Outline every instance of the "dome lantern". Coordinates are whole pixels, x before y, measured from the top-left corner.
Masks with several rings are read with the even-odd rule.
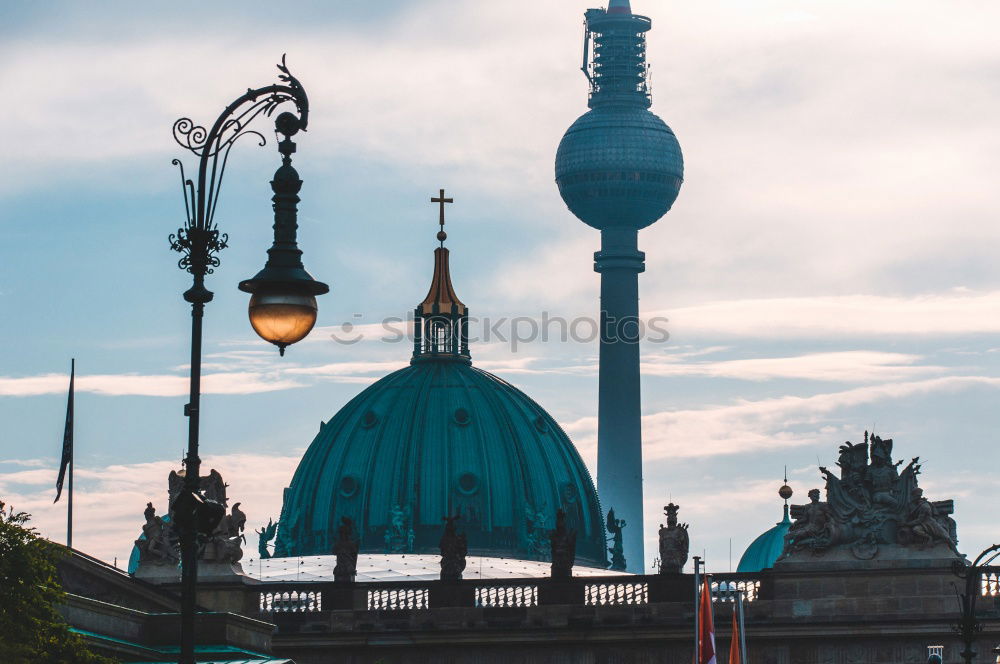
[[[445,217],[445,204],[454,203],[454,198],[445,198],[445,192],[442,188],[438,197],[432,197],[431,202],[440,204],[439,224],[440,229],[436,236],[441,245],[434,250],[434,270],[431,285],[425,299],[414,309],[414,347],[412,363],[429,359],[450,359],[470,363],[468,343],[468,309],[456,294],[450,277],[449,250],[443,246],[448,234],[444,231]]]

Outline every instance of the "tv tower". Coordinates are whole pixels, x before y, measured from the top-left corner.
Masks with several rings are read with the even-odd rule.
[[[624,552],[628,571],[644,572],[641,412],[639,359],[638,274],[643,271],[645,254],[638,250],[638,231],[652,224],[669,211],[678,194],[683,178],[683,160],[679,143],[670,128],[652,112],[646,58],[646,34],[652,26],[649,18],[633,14],[628,0],[611,0],[607,9],[590,9],[585,12],[583,71],[589,82],[589,111],[576,120],[565,133],[559,145],[555,165],[556,182],[565,204],[581,221],[601,231],[601,249],[594,254],[594,270],[601,274],[600,350],[598,426],[598,492],[604,512],[611,509],[627,524],[622,532]]]

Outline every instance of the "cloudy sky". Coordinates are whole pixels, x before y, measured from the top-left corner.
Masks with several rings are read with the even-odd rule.
[[[206,467],[219,469],[256,527],[279,513],[281,492],[317,429],[355,393],[408,359],[407,344],[384,341],[383,319],[403,316],[423,297],[430,274],[437,211],[427,200],[443,186],[455,197],[448,223],[456,288],[475,316],[508,322],[473,348],[474,361],[528,391],[564,425],[593,471],[596,455],[596,345],[585,340],[524,340],[543,317],[571,319],[596,315],[598,280],[591,267],[599,236],[564,209],[553,181],[553,158],[562,132],[585,109],[586,85],[579,70],[584,0],[380,2],[339,2],[136,5],[132,3],[21,3],[4,6],[0,32],[0,88],[4,89],[5,156],[0,163],[0,343],[0,498],[32,513],[42,533],[63,540],[65,504],[52,505],[70,357],[78,358],[76,546],[109,561],[128,557],[147,500],[164,509],[168,470],[178,467],[186,439],[185,399],[190,317],[180,294],[189,285],[166,241],[184,215],[170,127],[182,115],[206,124],[247,87],[270,84],[282,52],[309,92],[313,114],[294,161],[303,179],[300,237],[308,270],[331,285],[313,335],[282,358],[251,333],[237,282],[261,268],[270,230],[269,179],[278,161],[273,146],[235,148],[216,219],[231,241],[209,286],[217,292],[206,318],[202,449]],[[706,552],[710,569],[726,572],[752,538],[781,518],[777,489],[785,466],[798,500],[820,483],[816,462],[832,465],[839,444],[872,428],[895,439],[897,458],[921,457],[930,499],[955,498],[961,550],[974,554],[997,539],[996,438],[1000,392],[1000,270],[997,266],[1000,157],[1000,43],[994,38],[1000,5],[986,0],[635,2],[634,9],[654,19],[649,45],[655,111],[674,129],[684,149],[687,179],[673,211],[639,236],[648,264],[639,286],[644,314],[668,319],[669,338],[642,346],[647,562],[652,562],[660,507],[672,498],[691,527],[693,552]]]

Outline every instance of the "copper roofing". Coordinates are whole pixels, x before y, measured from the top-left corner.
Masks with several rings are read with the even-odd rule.
[[[420,307],[423,314],[448,313],[460,313],[466,309],[466,305],[460,301],[456,294],[450,277],[449,260],[449,249],[440,247],[435,250],[435,262],[433,279],[427,295],[421,303]]]

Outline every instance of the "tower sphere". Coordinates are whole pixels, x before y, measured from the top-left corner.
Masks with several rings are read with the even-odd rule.
[[[586,224],[598,229],[617,227],[640,229],[652,224],[667,212],[677,198],[683,178],[683,159],[680,146],[672,130],[657,115],[640,106],[620,105],[601,105],[591,110],[576,120],[565,133],[558,147],[555,169],[559,192],[570,211]]]

